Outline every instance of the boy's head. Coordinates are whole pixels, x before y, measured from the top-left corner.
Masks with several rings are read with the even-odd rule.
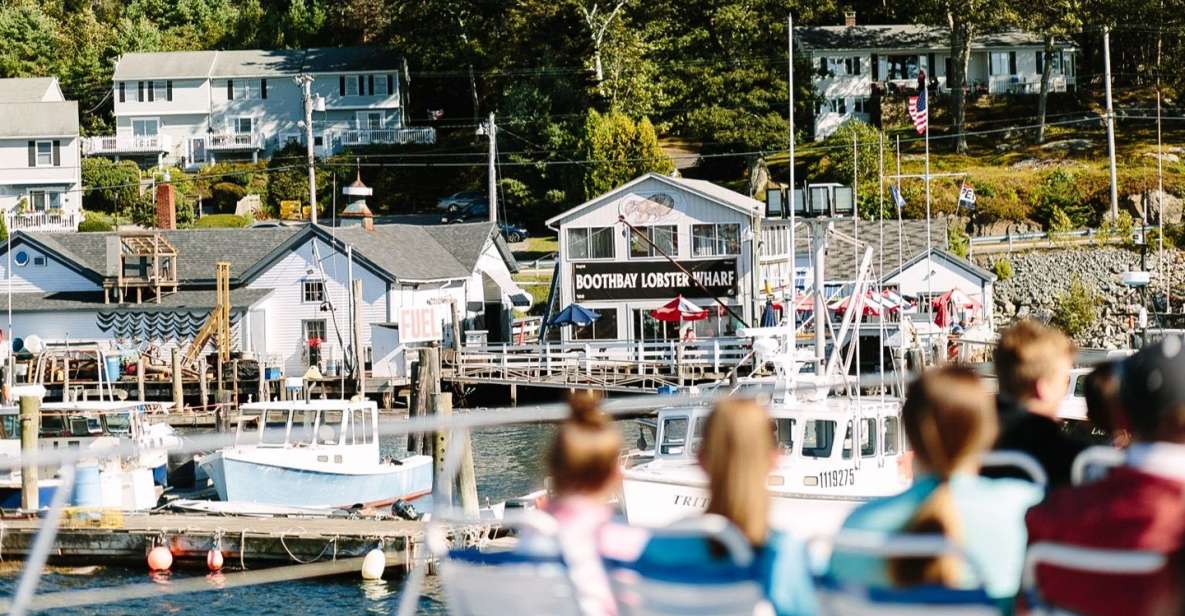
[[[1001,394],[1019,403],[1030,412],[1056,418],[1058,408],[1068,389],[1075,348],[1072,342],[1061,332],[1031,320],[1023,320],[1008,328],[1001,334],[995,350],[994,363]]]

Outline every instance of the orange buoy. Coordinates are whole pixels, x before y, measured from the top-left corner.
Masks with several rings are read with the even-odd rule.
[[[224,562],[224,558],[222,552],[216,548],[211,548],[207,554],[206,563],[210,572],[217,572],[222,569]]]
[[[170,569],[173,562],[173,557],[169,549],[164,546],[157,546],[150,551],[147,558],[147,562],[148,566],[151,571],[166,571]]]

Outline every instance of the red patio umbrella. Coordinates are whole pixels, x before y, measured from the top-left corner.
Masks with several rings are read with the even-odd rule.
[[[658,320],[668,322],[693,321],[706,319],[709,315],[709,310],[701,308],[679,295],[671,301],[659,308],[650,311],[650,315]]]

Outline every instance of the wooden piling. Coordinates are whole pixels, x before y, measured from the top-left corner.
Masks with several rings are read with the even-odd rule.
[[[138,399],[141,403],[146,401],[145,376],[145,361],[142,355],[137,360],[136,370],[137,376],[137,387]]]
[[[479,506],[477,492],[474,462],[474,458],[470,433],[466,431],[461,438],[461,442],[453,444],[453,446],[460,446],[464,448],[457,478],[457,486],[462,508],[467,519],[476,519],[479,514]]]
[[[209,405],[209,388],[208,367],[205,359],[203,357],[199,362],[199,383],[200,405],[204,408]]]
[[[180,351],[178,347],[174,346],[171,351],[172,383],[174,410],[181,413],[184,409],[183,386],[183,376],[182,372]]]
[[[445,477],[445,461],[448,445],[448,432],[442,430],[434,433],[432,441],[433,445],[432,455],[434,459],[433,474],[434,498],[437,504],[442,504],[447,507],[452,505],[454,480]],[[439,417],[446,417],[452,415],[452,404],[451,393],[436,393],[431,396],[432,403],[430,411],[432,415]]]
[[[412,382],[412,398],[413,402],[409,414],[411,418],[429,415],[432,395],[436,390],[440,375],[434,371],[438,363],[434,357],[438,350],[430,347],[418,349],[418,360],[413,369]],[[433,446],[431,439],[426,439],[424,434],[410,434],[408,448],[411,453],[420,453],[431,455]]]
[[[268,388],[266,378],[266,369],[265,364],[261,361],[257,361],[257,379],[258,395],[257,397],[259,402],[265,402],[269,401]]]
[[[231,368],[232,372],[231,379],[231,383],[232,399],[237,407],[240,392],[239,387],[239,360],[235,359],[231,361]]]
[[[34,396],[21,396],[19,403],[21,431],[21,451],[23,459],[29,460],[31,455],[38,449],[39,419],[41,399]],[[39,509],[39,469],[37,465],[25,463],[22,467],[21,486],[21,507],[25,510],[34,510]]]
[[[68,352],[63,355],[63,379],[62,402],[71,402],[70,381],[70,361]]]
[[[353,280],[352,285],[352,291],[351,295],[353,303],[352,312],[354,363],[356,373],[357,391],[361,399],[365,399],[366,393],[365,362],[365,355],[363,344],[362,328],[364,317],[362,312],[363,292],[362,280]]]

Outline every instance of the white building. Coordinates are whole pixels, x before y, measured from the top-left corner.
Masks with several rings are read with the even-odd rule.
[[[763,213],[763,203],[706,181],[671,177],[649,173],[548,220],[547,225],[559,232],[557,301],[551,302],[556,310],[575,303],[599,312],[601,317],[589,327],[563,329],[563,339],[665,340],[679,337],[677,325],[660,323],[648,314],[680,294],[713,313],[708,319],[693,323],[698,337],[733,335],[740,324],[712,299],[718,297],[748,323],[753,324],[757,279],[754,271],[755,240]],[[661,253],[667,253],[704,285],[696,285]],[[650,239],[659,250],[631,231],[622,218]]]
[[[77,102],[65,100],[55,77],[0,79],[0,204],[8,230],[74,231],[81,220],[81,174],[79,144],[79,124]]]
[[[433,128],[409,127],[404,107],[407,99],[407,71],[403,57],[381,48],[354,47],[286,50],[189,51],[124,54],[117,62],[112,80],[116,134],[86,139],[83,153],[194,167],[226,158],[256,159],[293,141],[304,143],[304,92],[295,78],[303,74],[312,77],[314,143],[320,155],[355,146],[435,142]]]
[[[302,375],[308,365],[308,341],[314,337],[324,341],[321,349],[323,360],[342,359],[351,338],[350,280],[362,280],[362,344],[369,353],[372,325],[397,322],[400,308],[442,304],[441,318],[451,324],[450,302],[454,302],[466,326],[486,330],[505,339],[512,307],[530,306],[530,298],[510,280],[518,266],[491,222],[440,226],[378,225],[373,230],[312,226],[241,229],[202,229],[159,232],[176,248],[179,291],[137,304],[104,303],[103,283],[112,276],[110,242],[120,242],[116,233],[17,233],[12,237],[13,341],[35,334],[47,341],[123,338],[161,342],[185,342],[197,332],[214,304],[215,263],[231,262],[232,335],[235,348],[281,368],[289,375]],[[0,258],[0,272],[8,259]]]
[[[823,139],[848,120],[876,121],[881,96],[899,91],[914,92],[919,71],[925,69],[937,93],[947,92],[947,76],[953,73],[949,28],[923,25],[856,25],[854,13],[848,13],[846,26],[795,27],[794,36],[795,49],[811,59],[813,87],[822,100],[815,111],[815,139]],[[1040,35],[1014,30],[976,35],[972,41],[967,80],[970,95],[1033,94],[1039,92],[1044,63],[1044,42]],[[1061,92],[1075,87],[1076,49],[1070,42],[1058,40],[1051,64],[1051,92]]]

